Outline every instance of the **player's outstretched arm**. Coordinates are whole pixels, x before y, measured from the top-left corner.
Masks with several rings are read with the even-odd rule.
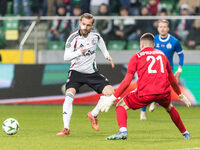
[[[100,35],[100,38],[98,42],[98,46],[106,59],[109,61],[110,61],[110,62],[112,66],[113,69],[115,67],[114,62],[112,58],[112,56],[111,58],[107,49],[104,41],[102,37]]]
[[[171,67],[168,67],[169,79],[171,85],[173,89],[179,97],[180,101],[182,101],[187,107],[191,106],[191,102],[187,99],[187,97],[182,94],[179,86],[177,81],[172,72]]]
[[[115,66],[113,59],[110,57],[105,58],[109,61],[110,61],[110,62],[112,66],[113,69]]]

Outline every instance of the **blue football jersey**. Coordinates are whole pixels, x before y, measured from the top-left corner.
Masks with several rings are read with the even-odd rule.
[[[175,51],[178,54],[179,58],[179,65],[182,66],[183,64],[184,56],[182,48],[179,42],[176,38],[169,34],[167,34],[169,35],[165,38],[160,37],[160,35],[156,35],[154,39],[155,41],[155,45],[154,49],[155,48],[162,51],[166,56],[168,59],[172,69],[173,71],[173,58]]]

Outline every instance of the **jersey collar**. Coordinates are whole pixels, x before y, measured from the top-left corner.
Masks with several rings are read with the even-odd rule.
[[[165,42],[169,40],[170,36],[170,34],[168,34],[167,38],[163,40],[159,34],[159,39],[161,42]]]

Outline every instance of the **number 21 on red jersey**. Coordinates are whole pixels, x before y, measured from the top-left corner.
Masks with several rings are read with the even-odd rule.
[[[153,65],[157,62],[155,61],[160,61],[160,67],[161,71],[160,69],[161,73],[164,73],[164,70],[162,58],[160,55],[156,57],[154,56],[147,56],[146,61],[151,61],[148,67],[148,73],[157,73],[157,70],[154,70],[152,69]]]

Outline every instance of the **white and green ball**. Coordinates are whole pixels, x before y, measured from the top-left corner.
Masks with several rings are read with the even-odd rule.
[[[17,133],[19,130],[19,124],[17,120],[12,118],[9,118],[5,120],[2,125],[2,128],[5,133],[9,135],[13,135]]]

